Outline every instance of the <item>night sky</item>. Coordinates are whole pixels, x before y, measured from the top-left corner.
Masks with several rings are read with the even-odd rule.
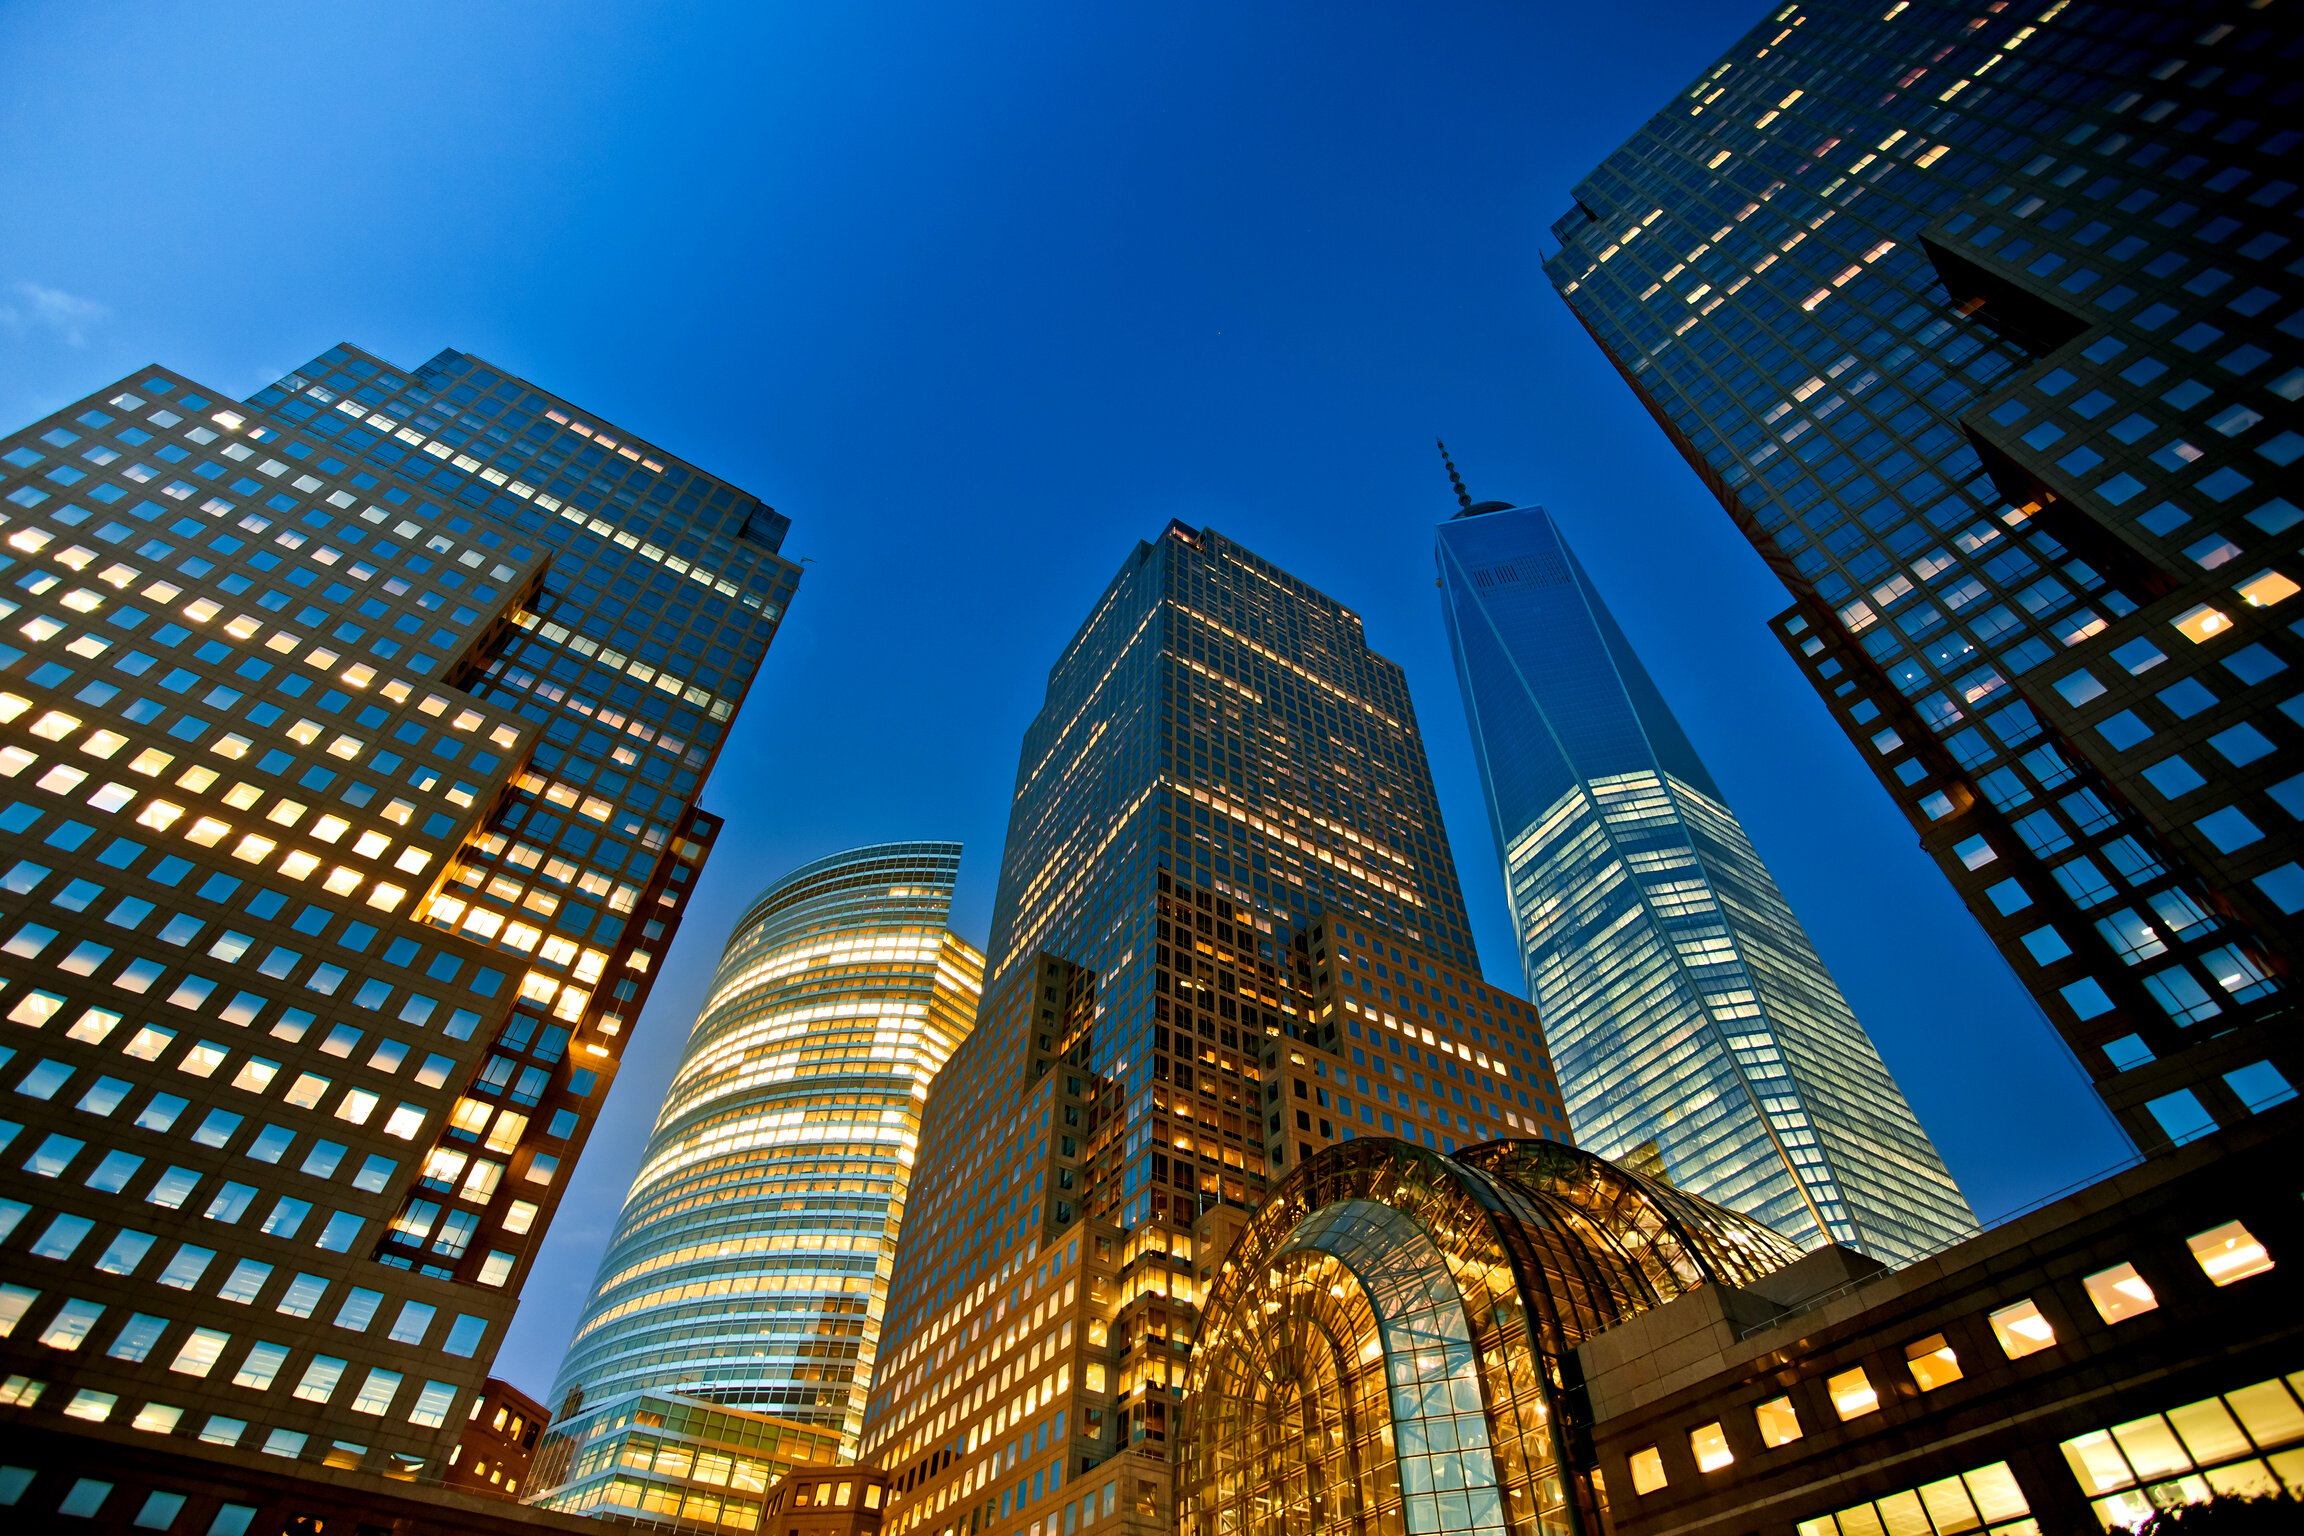
[[[1173,518],[1216,527],[1349,604],[1411,680],[1489,979],[1518,988],[1509,924],[1432,585],[1431,526],[1454,508],[1431,441],[1444,434],[1477,495],[1549,505],[1743,820],[1973,1203],[1988,1220],[2114,1164],[2125,1148],[2064,1051],[1763,625],[1787,599],[1546,286],[1537,266],[1573,184],[1761,14],[1740,4],[1017,3],[136,6],[17,0],[0,8],[0,421],[17,426],[154,361],[242,396],[344,339],[411,367],[446,345],[486,357],[757,493],[793,518],[785,553],[811,563],[704,799],[729,824],[537,1269],[498,1371],[534,1394],[546,1389],[726,929],[747,896],[795,863],[869,840],[956,837],[968,846],[954,926],[984,942],[1019,742],[1056,654],[1129,550]]]

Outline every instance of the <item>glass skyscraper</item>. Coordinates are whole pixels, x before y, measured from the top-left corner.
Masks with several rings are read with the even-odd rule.
[[[1042,1536],[1087,1530],[1155,1534],[1170,1530],[1168,1459],[1199,1303],[1229,1244],[1275,1176],[1339,1140],[1390,1136],[1443,1152],[1502,1137],[1565,1134],[1534,1009],[1480,978],[1404,674],[1370,649],[1355,613],[1215,531],[1174,524],[1133,551],[1050,672],[1045,702],[1022,745],[980,1023],[936,1082],[923,1122],[917,1193],[902,1236],[862,1453],[892,1476],[888,1531]]]
[[[1976,1230],[1972,1215],[1781,893],[1550,516],[1541,508],[1469,502],[1438,531],[1442,604],[1525,969],[1579,1145],[1758,1218],[1808,1246],[1836,1240],[1895,1263],[1941,1248]]]
[[[157,368],[65,408],[0,443],[5,629],[0,631],[0,1068],[9,1091],[0,1110],[0,1399],[56,1425],[94,1424],[411,1479],[437,1476],[459,1433],[717,827],[697,793],[791,595],[798,570],[776,552],[784,521],[752,497],[518,379],[451,351],[411,374],[342,346],[241,406]]]
[[[2304,519],[2295,502],[2304,339],[2296,269],[2296,19],[2247,4],[1803,0],[1777,8],[1577,187],[1546,272],[1565,301],[1794,596],[1775,629],[2140,1146],[2181,1141],[2290,1097],[2304,1063],[2293,1021],[2304,909],[2304,712],[2297,695]]]
[[[983,957],[947,929],[961,849],[952,843],[894,843],[862,847],[809,863],[768,887],[736,923],[669,1090],[550,1399],[556,1413],[532,1480],[532,1501],[572,1512],[623,1512],[753,1529],[767,1482],[792,1467],[854,1460],[928,1084],[975,1023]]]

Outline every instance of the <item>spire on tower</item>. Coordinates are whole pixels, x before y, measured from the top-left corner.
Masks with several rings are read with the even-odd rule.
[[[1469,512],[1473,504],[1468,491],[1457,469],[1449,455],[1444,440],[1436,439],[1436,444],[1440,451],[1460,507],[1464,511]]]

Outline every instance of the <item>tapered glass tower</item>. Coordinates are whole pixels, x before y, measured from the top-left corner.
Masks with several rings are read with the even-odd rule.
[[[854,1459],[928,1084],[975,1022],[982,956],[947,929],[959,845],[905,842],[857,848],[806,865],[769,887],[737,922],[666,1098],[551,1397],[556,1416],[538,1460],[532,1500],[554,1508],[673,1515],[746,1530],[757,1521],[763,1483],[791,1467]]]
[[[1578,1144],[1760,1219],[1809,1246],[1835,1240],[1894,1263],[1938,1249],[1975,1231],[1973,1217],[1819,956],[1550,516],[1541,508],[1471,503],[1437,535],[1443,608],[1517,931],[1529,996],[1540,1012]]]
[[[1777,8],[1579,185],[1546,270],[1557,290],[1793,595],[1775,630],[2139,1145],[2182,1141],[2292,1096],[2300,1071],[2294,978],[2304,961],[2304,711],[2297,706],[2304,523],[2295,501],[2304,329],[2296,255],[2297,19],[2241,0],[2028,0],[1994,6],[1950,0],[1803,0]]]
[[[0,1398],[33,1415],[406,1478],[435,1476],[451,1451],[719,823],[696,804],[701,783],[783,613],[798,570],[775,552],[784,521],[752,497],[516,378],[453,351],[410,373],[342,347],[240,405],[164,369],[144,370],[0,443],[0,511],[10,583],[0,641],[0,1054],[9,1090],[0,1125]]]

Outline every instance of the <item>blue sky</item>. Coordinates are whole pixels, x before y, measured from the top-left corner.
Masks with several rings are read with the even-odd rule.
[[[1477,494],[1549,505],[1746,824],[1974,1204],[1988,1217],[2083,1179],[2124,1149],[2067,1056],[1763,626],[1785,597],[1544,284],[1537,263],[1573,183],[1760,14],[1737,3],[1032,3],[105,6],[12,0],[0,28],[0,420],[15,426],[152,361],[243,395],[342,339],[411,365],[450,345],[522,373],[759,494],[794,520],[786,551],[811,565],[705,799],[730,822],[499,1362],[501,1375],[545,1390],[728,922],[766,878],[820,853],[879,838],[956,837],[968,845],[956,927],[983,942],[1019,742],[1054,656],[1130,548],[1174,517],[1219,528],[1358,609],[1374,645],[1408,669],[1490,979],[1517,986],[1507,918],[1432,587],[1431,526],[1453,508],[1430,441],[1445,434]]]

